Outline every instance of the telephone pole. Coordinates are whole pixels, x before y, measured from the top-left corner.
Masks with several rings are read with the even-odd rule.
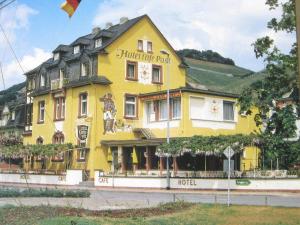
[[[297,83],[299,95],[299,99],[298,99],[300,102],[300,0],[295,0],[296,10],[296,32],[297,42],[298,52],[297,50],[298,58],[298,70]]]

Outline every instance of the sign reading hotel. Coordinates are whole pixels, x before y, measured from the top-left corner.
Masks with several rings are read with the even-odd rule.
[[[143,52],[130,51],[122,49],[117,49],[116,57],[121,59],[124,58],[128,59],[133,60],[145,61],[149,63],[170,63],[170,58],[157,55],[150,54]]]

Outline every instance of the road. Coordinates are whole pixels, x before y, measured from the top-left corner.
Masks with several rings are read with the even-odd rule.
[[[115,189],[109,190],[99,190],[91,189],[91,198],[11,198],[0,198],[0,206],[9,204],[14,205],[24,205],[35,206],[43,204],[46,205],[60,206],[77,207],[95,210],[120,209],[132,208],[151,207],[156,206],[162,203],[177,201],[181,200],[189,202],[200,203],[227,204],[227,192],[182,192],[176,191],[152,190],[119,190]],[[232,192],[231,199],[232,204],[243,205],[252,205],[294,207],[300,207],[300,193],[246,193]]]

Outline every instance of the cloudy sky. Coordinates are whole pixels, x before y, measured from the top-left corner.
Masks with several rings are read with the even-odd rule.
[[[148,14],[175,49],[192,48],[203,50],[211,49],[218,52],[223,56],[232,58],[239,66],[258,71],[265,67],[263,62],[255,58],[251,44],[259,37],[267,35],[272,36],[283,51],[287,51],[295,39],[295,34],[275,33],[266,28],[266,24],[271,18],[280,16],[280,11],[269,11],[264,0],[220,0],[216,1],[206,0],[187,0],[183,1],[175,0],[138,0],[83,0],[76,12],[71,19],[60,8],[60,4],[65,0],[18,0],[0,12],[0,21],[21,63],[23,70],[30,70],[51,56],[51,51],[60,44],[69,44],[78,37],[91,32],[92,28],[96,26],[104,27],[107,22],[118,23],[120,17],[126,16],[132,18],[144,14]],[[1,32],[0,33],[0,62],[2,66],[6,87],[25,80],[22,70],[15,60]],[[4,84],[0,83],[0,91]]]

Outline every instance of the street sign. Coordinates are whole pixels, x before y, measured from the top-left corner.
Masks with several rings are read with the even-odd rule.
[[[230,205],[230,181],[231,165],[231,160],[230,160],[233,155],[234,155],[234,153],[233,149],[229,146],[225,149],[224,154],[228,159],[228,189],[227,202],[228,208]]]
[[[225,156],[229,159],[230,158],[234,155],[234,153],[233,149],[229,146],[223,151],[225,152],[223,152]]]

